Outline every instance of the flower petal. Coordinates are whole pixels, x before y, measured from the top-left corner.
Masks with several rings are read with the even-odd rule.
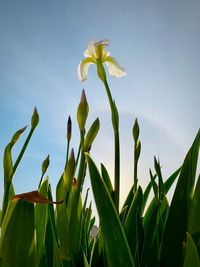
[[[88,44],[88,46],[84,53],[84,55],[86,58],[89,57],[94,58],[95,60],[96,56],[95,45],[95,41],[90,41]]]
[[[109,40],[107,39],[102,40],[97,42],[93,41],[89,41],[87,49],[85,50],[84,55],[85,57],[89,57],[93,59],[94,59],[94,61],[98,58],[104,60],[105,57],[110,55],[110,53],[106,50],[106,46],[109,44]],[[94,63],[96,63],[95,61]]]
[[[109,45],[109,40],[108,39],[104,39],[102,40],[101,40],[97,42],[94,43],[94,46],[100,45],[104,45],[105,46]]]
[[[120,78],[128,74],[125,71],[118,63],[113,57],[107,56],[104,61],[105,65],[106,64],[108,68],[108,70],[110,74],[111,75],[115,77]]]
[[[88,57],[84,59],[79,63],[77,74],[78,72],[78,77],[80,81],[83,81],[87,79],[87,74],[89,65],[94,64],[95,62],[92,58]]]
[[[94,45],[96,53],[96,58],[101,60],[104,61],[107,56],[110,56],[110,53],[106,50],[106,46],[109,44],[109,40],[107,39],[105,39],[94,43]]]

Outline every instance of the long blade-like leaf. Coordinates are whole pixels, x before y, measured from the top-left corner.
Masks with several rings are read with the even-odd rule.
[[[182,266],[183,262],[183,242],[185,241],[188,224],[189,209],[190,201],[194,185],[197,165],[198,155],[200,143],[200,129],[194,141],[194,142],[186,156],[181,171],[175,191],[169,211],[164,231],[162,243],[161,258],[161,266],[166,267],[173,267]]]
[[[190,234],[188,232],[187,234],[187,238],[186,249],[186,253],[184,261],[184,263],[183,267],[200,267],[200,261],[197,249],[195,244]]]
[[[109,267],[114,267],[118,266],[129,267],[134,266],[133,260],[130,251],[125,235],[116,210],[109,193],[103,180],[101,177],[97,168],[92,160],[88,154],[87,156],[88,164],[93,192],[94,196],[102,227],[102,232],[106,255],[107,261]]]
[[[34,235],[34,204],[21,200],[12,200],[9,205],[3,222],[0,243],[0,249],[1,267],[34,267]]]

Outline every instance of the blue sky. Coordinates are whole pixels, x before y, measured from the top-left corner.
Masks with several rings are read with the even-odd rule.
[[[90,111],[87,128],[96,117],[100,117],[101,129],[91,152],[98,165],[101,161],[107,166],[112,177],[113,173],[113,144],[108,101],[103,87],[96,74],[95,66],[90,66],[88,80],[82,84],[77,77],[77,68],[90,39],[99,40],[106,38],[110,40],[109,51],[125,69],[128,75],[120,79],[108,77],[108,81],[120,112],[121,156],[122,160],[121,173],[122,179],[121,196],[123,200],[132,182],[132,165],[133,155],[132,126],[136,116],[139,121],[141,132],[142,151],[139,166],[139,174],[140,184],[145,185],[148,179],[148,168],[153,166],[153,155],[158,156],[162,164],[165,178],[180,165],[198,130],[200,123],[199,115],[200,83],[200,55],[199,51],[200,43],[200,2],[196,0],[187,1],[171,0],[162,0],[142,1],[130,0],[120,1],[108,0],[97,1],[79,0],[73,1],[29,0],[7,1],[1,0],[0,5],[0,105],[0,159],[2,163],[4,148],[16,130],[30,123],[33,107],[37,106],[40,116],[40,123],[25,154],[24,158],[14,177],[14,182],[17,193],[28,191],[36,189],[39,181],[41,164],[44,158],[50,153],[51,164],[48,173],[54,190],[62,172],[64,164],[66,144],[66,126],[68,115],[71,115],[73,122],[73,136],[72,145],[77,152],[78,132],[76,120],[76,110],[83,86],[90,106]],[[15,158],[24,140],[23,136],[21,141],[16,146],[13,152]],[[1,163],[0,200],[2,200],[3,172]],[[85,186],[89,186],[88,177]]]

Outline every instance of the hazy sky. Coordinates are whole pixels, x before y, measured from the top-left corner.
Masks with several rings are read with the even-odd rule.
[[[86,0],[67,1],[61,0],[19,0],[15,1],[1,0],[0,5],[0,159],[2,163],[4,148],[16,130],[30,123],[33,107],[37,106],[40,116],[40,123],[25,154],[24,158],[15,175],[14,182],[17,193],[34,190],[37,188],[40,176],[41,162],[50,153],[51,164],[48,173],[54,190],[64,167],[66,143],[66,123],[69,114],[73,121],[73,136],[72,145],[77,153],[78,133],[76,118],[76,110],[83,86],[90,106],[90,111],[87,128],[96,117],[100,117],[101,129],[91,153],[97,164],[103,162],[108,168],[113,177],[113,139],[108,102],[105,91],[96,74],[95,66],[90,67],[87,81],[82,84],[77,77],[77,68],[90,39],[99,40],[106,38],[110,40],[109,51],[127,71],[127,76],[120,79],[116,79],[108,76],[108,81],[120,113],[120,130],[122,167],[121,168],[122,183],[121,194],[123,200],[132,183],[132,166],[133,154],[132,125],[137,115],[140,124],[142,148],[139,175],[140,183],[144,186],[148,179],[148,168],[153,166],[153,155],[159,157],[163,167],[165,178],[173,171],[179,167],[197,132],[200,124],[199,108],[200,90],[200,49],[200,0],[148,0],[144,1],[128,0],[121,1],[115,0],[90,1]],[[24,140],[25,135],[13,151],[15,158]],[[1,165],[0,199],[2,199],[3,173]],[[89,178],[87,177],[85,187],[87,187]]]

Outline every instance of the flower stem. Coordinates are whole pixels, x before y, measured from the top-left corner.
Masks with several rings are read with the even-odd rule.
[[[106,79],[102,82],[104,82],[104,84],[108,98],[111,110],[112,118],[112,122],[114,134],[115,155],[115,159],[114,176],[114,203],[117,211],[119,211],[119,206],[120,188],[120,150],[119,131],[119,120],[117,108],[114,102]]]
[[[138,163],[136,159],[136,145],[135,143],[134,150],[134,186],[133,187],[134,189],[133,190],[135,194],[137,190],[137,181],[138,183],[137,174],[137,165]]]

